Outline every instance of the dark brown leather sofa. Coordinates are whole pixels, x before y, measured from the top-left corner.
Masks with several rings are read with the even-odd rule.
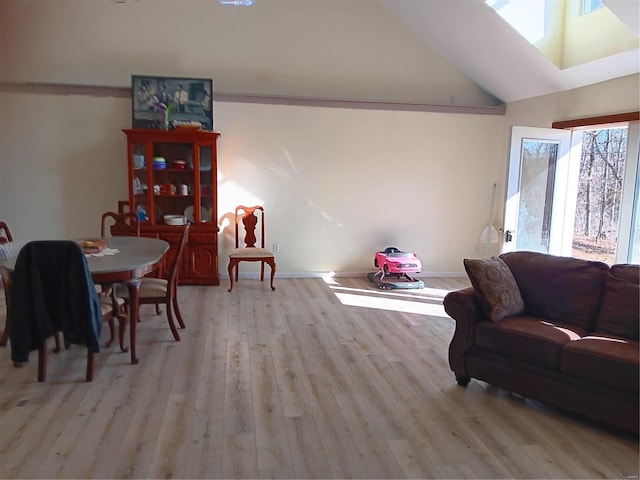
[[[493,315],[481,283],[494,284],[492,271],[479,279],[469,274],[473,287],[449,293],[444,300],[445,311],[456,321],[455,332],[449,347],[449,363],[458,383],[465,386],[474,378],[591,418],[637,435],[639,430],[639,380],[640,266],[624,264],[609,266],[603,263],[531,252],[511,252],[489,260],[505,262],[517,285],[514,294],[522,299],[521,311],[500,318]],[[504,297],[505,287],[497,296]]]

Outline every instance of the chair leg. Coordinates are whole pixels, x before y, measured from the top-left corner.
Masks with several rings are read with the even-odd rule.
[[[260,264],[260,278],[261,282],[264,281],[264,275],[265,265],[265,261],[261,261]]]
[[[176,292],[174,292],[172,299],[173,309],[176,315],[179,325],[182,329],[185,329],[186,327],[182,317],[179,309],[177,297]]]
[[[111,316],[108,321],[108,324],[110,332],[110,339],[105,343],[105,347],[110,347],[113,342],[115,335],[115,329],[113,316]]]
[[[40,345],[38,352],[38,382],[43,382],[46,380],[47,360],[47,356],[46,339]]]
[[[55,346],[52,352],[56,353],[60,352],[61,348],[61,344],[64,343],[64,345],[65,349],[69,349],[71,344],[65,339],[64,334],[63,332],[59,331],[58,331],[54,333]],[[61,340],[62,337],[62,342]]]
[[[6,283],[0,276],[0,284],[2,284],[4,294],[6,311],[5,324],[1,339],[0,340],[0,346],[5,347],[9,339],[10,327],[10,320],[9,316],[10,306],[10,299],[9,290],[7,285],[8,281]]]
[[[267,262],[271,266],[270,285],[270,286],[272,290],[273,291],[277,290],[273,284],[276,270],[276,267],[275,260],[271,260]]]
[[[235,260],[230,260],[228,267],[228,273],[229,277],[230,285],[227,292],[231,292],[233,287],[233,277],[234,263],[236,266],[236,276],[237,274],[237,266],[236,262],[233,261]],[[236,281],[237,283],[237,279],[236,277]]]
[[[124,341],[126,329],[126,324],[128,320],[124,315],[120,314],[117,317],[119,321],[119,340],[120,348],[122,352],[128,352],[129,348],[124,346]]]
[[[2,336],[0,340],[0,346],[4,347],[5,346],[6,346],[8,341],[10,328],[9,321],[8,308],[7,310],[7,314],[5,320],[5,325],[4,330]]]
[[[166,306],[167,317],[171,331],[176,341],[180,341],[180,337],[173,319],[171,308],[169,301],[167,301]]]
[[[93,379],[94,371],[94,366],[95,362],[94,353],[87,349],[88,354],[87,356],[86,377],[86,381],[90,383]]]

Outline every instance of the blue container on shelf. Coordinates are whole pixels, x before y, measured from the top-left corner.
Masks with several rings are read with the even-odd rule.
[[[166,161],[164,157],[154,157],[153,160],[153,168],[157,170],[166,169]]]

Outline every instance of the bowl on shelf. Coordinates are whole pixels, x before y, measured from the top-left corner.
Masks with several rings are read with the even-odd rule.
[[[187,164],[186,161],[178,160],[177,160],[173,162],[173,168],[177,169],[184,170],[187,168]]]
[[[164,220],[165,224],[170,225],[186,225],[187,221],[187,218],[183,215],[164,215]]]

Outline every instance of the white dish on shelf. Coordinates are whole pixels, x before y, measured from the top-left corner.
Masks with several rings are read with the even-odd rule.
[[[190,223],[195,223],[194,214],[194,206],[192,205],[185,208],[184,215]],[[201,206],[201,221],[211,221],[212,210]]]
[[[170,225],[185,225],[187,222],[187,217],[182,215],[164,215],[164,220],[165,224]]]

